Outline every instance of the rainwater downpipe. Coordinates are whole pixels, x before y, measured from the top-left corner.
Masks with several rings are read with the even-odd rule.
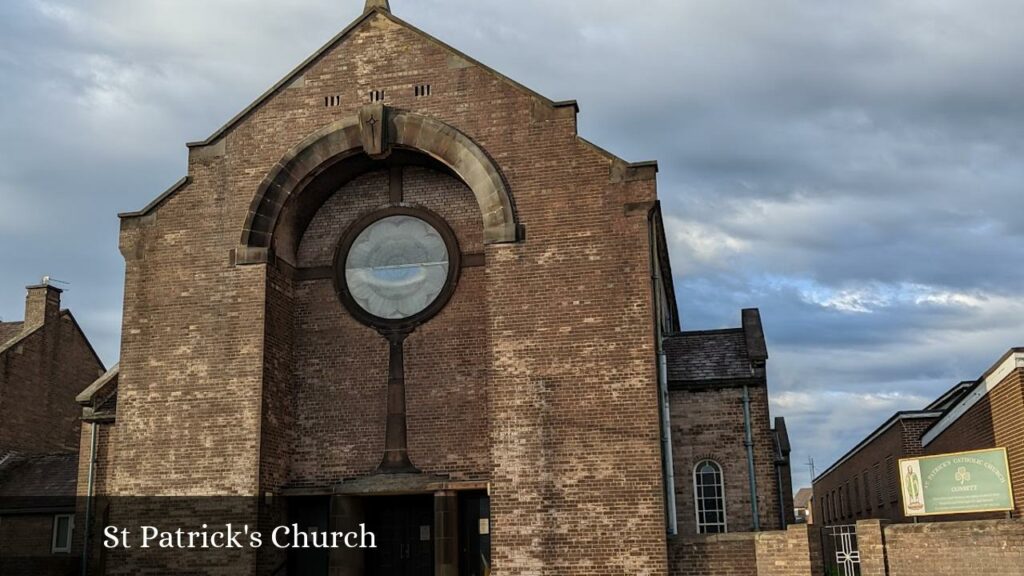
[[[660,350],[658,356],[658,370],[662,418],[662,449],[664,454],[663,461],[665,484],[667,515],[667,531],[670,536],[678,536],[678,523],[676,505],[674,467],[670,420],[669,399],[667,381],[667,358],[664,350]]]
[[[82,576],[87,576],[88,572],[89,546],[93,498],[97,444],[97,423],[94,421],[90,423],[91,439],[86,499],[86,504],[84,524],[81,571]]]
[[[659,400],[662,459],[666,516],[666,530],[668,535],[673,537],[678,535],[678,523],[676,505],[674,467],[671,434],[671,425],[667,371],[667,358],[664,350],[660,315],[661,303],[660,291],[661,281],[660,267],[656,257],[657,241],[654,220],[657,208],[649,211],[648,222],[652,286],[652,301],[654,305],[654,322],[657,363],[657,380]]]
[[[753,531],[758,532],[761,530],[760,523],[755,470],[750,406],[751,402],[749,390],[749,386],[743,386],[743,403],[745,434],[744,444],[746,448],[752,513],[753,523]]]
[[[777,491],[779,510],[780,526],[783,530],[787,528],[784,491],[782,481],[782,473],[781,468],[784,463],[781,459],[776,462],[775,469]]]

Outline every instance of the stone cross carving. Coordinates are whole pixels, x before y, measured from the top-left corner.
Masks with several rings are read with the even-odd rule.
[[[371,104],[363,106],[359,111],[360,135],[364,150],[371,158],[380,159],[386,157],[390,152],[390,145],[387,141],[387,120],[386,116],[387,110],[382,104]]]

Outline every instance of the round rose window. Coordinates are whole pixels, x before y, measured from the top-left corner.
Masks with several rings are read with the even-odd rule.
[[[373,317],[385,320],[397,321],[407,319],[423,312],[437,300],[448,283],[451,261],[448,245],[440,232],[425,220],[411,215],[392,215],[374,221],[359,232],[344,255],[344,281],[349,295],[354,304]]]

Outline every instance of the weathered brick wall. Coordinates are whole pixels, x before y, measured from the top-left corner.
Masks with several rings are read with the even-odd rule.
[[[701,536],[680,537],[669,542],[670,575],[675,576],[756,576],[758,564],[756,534],[747,532]]]
[[[767,385],[749,388],[751,407],[751,420],[756,477],[761,531],[783,530],[784,523],[780,509],[780,494],[779,479],[776,473],[775,458],[776,453],[775,442],[772,432],[772,420],[769,409],[769,392]],[[793,510],[791,504],[788,510]]]
[[[786,531],[747,532],[700,536],[684,536],[669,541],[670,574],[674,576],[816,576],[822,573],[819,544],[816,530],[804,524],[791,526]]]
[[[990,520],[984,521],[942,522],[885,525],[870,521],[858,523],[858,535],[862,557],[862,575],[867,576],[932,576],[938,574],[1002,574],[1017,576],[1024,575],[1024,523],[1020,520]],[[880,552],[880,531],[884,531],[884,557]]]
[[[108,494],[110,489],[110,479],[116,443],[116,426],[113,422],[95,423],[96,442],[95,463],[93,467],[93,494]],[[90,458],[92,447],[93,424],[87,421],[82,427],[82,432],[78,449],[77,488],[79,497],[87,496],[90,468]]]
[[[886,558],[886,554],[884,534],[883,529],[890,524],[887,520],[871,519],[873,520],[861,520],[856,523],[856,531],[857,549],[860,553],[861,563],[861,576],[887,576],[888,564]]]
[[[577,138],[573,108],[555,107],[381,15],[375,15],[306,69],[300,81],[280,90],[218,141],[190,151],[190,183],[148,215],[123,221],[121,242],[127,274],[117,432],[110,491],[123,494],[251,494],[289,479],[317,481],[369,468],[371,442],[381,443],[387,348],[345,313],[328,282],[288,282],[265,265],[231,266],[231,260],[256,189],[278,160],[306,136],[364,105],[370,88],[386,91],[386,104],[437,118],[468,134],[499,164],[527,230],[526,242],[486,247],[487,268],[468,269],[450,306],[409,341],[410,450],[423,467],[471,477],[485,468],[491,484],[495,574],[666,574],[646,209],[655,198],[653,175],[623,178],[620,162]],[[337,372],[319,380],[314,338],[344,327],[345,358],[326,359],[360,369],[358,386],[379,387],[381,394],[359,395],[344,389],[350,377]],[[331,416],[339,405],[317,398],[314,389],[373,403],[348,423]],[[320,439],[339,439],[339,425],[353,436],[338,444],[315,446],[288,433],[291,421],[309,420]],[[448,400],[449,413],[428,413],[413,406],[437,406],[448,375],[466,396]],[[479,434],[473,438],[440,432],[446,419]],[[278,458],[290,442],[296,448],[290,470],[266,460]],[[456,362],[442,369],[433,355],[452,354],[459,347]],[[431,97],[415,98],[413,85],[431,83]],[[341,106],[324,107],[324,96],[340,96]],[[471,364],[462,347],[480,351]],[[305,408],[288,415],[287,400]],[[451,447],[443,455],[428,444]]]
[[[930,443],[924,450],[929,454],[941,454],[1001,447],[1006,447],[1016,506],[1015,513],[1019,515],[1024,505],[1024,369],[1016,369],[1011,372],[986,395]],[[976,519],[986,516],[998,519],[1000,514],[990,515],[977,515],[971,518]]]
[[[785,531],[763,532],[756,536],[757,576],[816,576],[822,573],[820,558],[820,542],[816,530],[805,524],[791,526]]]
[[[39,322],[45,317],[47,322],[0,357],[0,453],[10,450],[30,454],[57,453],[77,450],[80,426],[80,408],[75,401],[76,395],[91,384],[103,371],[103,366],[69,314],[44,314],[39,312]],[[28,310],[31,311],[33,303],[29,302]]]
[[[725,484],[727,522],[729,531],[748,531],[753,529],[753,520],[745,439],[742,387],[671,391],[670,396],[678,525],[682,536],[697,534],[693,472],[697,463],[706,459],[714,460],[722,466]],[[754,433],[754,453],[759,513],[762,530],[777,530],[781,528],[777,482],[774,465],[774,450],[768,411],[767,387],[750,387],[752,429]]]

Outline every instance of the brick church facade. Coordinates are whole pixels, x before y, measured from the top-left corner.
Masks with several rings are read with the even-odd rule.
[[[684,573],[686,542],[710,533],[783,529],[793,516],[785,423],[769,419],[765,363],[768,356],[758,311],[744,310],[740,329],[681,332],[656,187],[656,163],[628,163],[578,136],[576,102],[553,102],[394,17],[385,1],[370,1],[360,18],[210,138],[189,145],[188,176],[139,212],[122,214],[120,246],[126,265],[121,363],[78,397],[84,408],[78,495],[112,498],[81,512],[89,523],[92,573],[139,573],[114,550],[100,552],[98,529],[127,521],[117,499],[151,497],[252,499],[233,520],[255,524],[290,522],[334,531],[365,524],[376,531],[378,548],[290,554],[269,547],[240,551],[226,560],[178,553],[178,570],[218,574],[631,574]]]

